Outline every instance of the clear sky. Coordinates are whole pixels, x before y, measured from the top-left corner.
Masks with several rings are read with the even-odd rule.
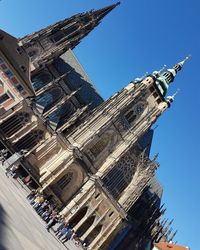
[[[172,106],[157,122],[158,127],[155,131],[154,140],[152,148],[152,155],[159,152],[159,161],[161,165],[157,175],[164,188],[163,202],[167,208],[166,217],[175,218],[173,225],[179,231],[175,239],[181,244],[191,247],[191,250],[200,250],[200,244],[200,172],[200,163],[199,159],[200,149],[200,119],[199,115],[200,99],[199,61],[200,57],[200,0],[152,0],[122,0],[120,5],[104,19],[101,25],[88,35],[74,51],[77,56],[99,91],[105,99],[128,84],[134,78],[159,69],[165,64],[169,67],[181,60],[188,54],[192,54],[192,58],[186,63],[169,90],[169,94],[173,94],[177,89],[181,89]],[[24,0],[0,0],[0,28],[15,36],[20,37],[44,27],[57,21],[83,11],[100,8],[115,3],[111,0],[39,0],[30,1]]]

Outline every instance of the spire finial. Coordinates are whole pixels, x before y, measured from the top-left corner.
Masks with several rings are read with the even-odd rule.
[[[190,54],[184,58],[185,59],[180,62],[177,64],[181,65],[181,68],[188,59],[189,61],[189,59],[191,56],[191,54]]]
[[[158,71],[159,74],[163,72],[166,67],[165,63],[162,68]]]
[[[179,93],[180,89],[175,90],[177,91],[172,95],[173,100],[178,93]]]
[[[187,55],[183,61],[186,62],[188,60],[190,60],[188,59],[192,56],[191,55],[190,53],[188,56]]]
[[[146,73],[141,77],[139,77],[135,78],[132,82],[131,80],[131,83],[136,83],[134,84],[141,82],[146,76],[147,78],[148,72],[144,72]]]
[[[171,96],[168,96],[166,100],[167,100],[168,104],[171,105],[171,104],[174,100],[176,95],[179,93],[180,89],[177,89],[175,93]]]

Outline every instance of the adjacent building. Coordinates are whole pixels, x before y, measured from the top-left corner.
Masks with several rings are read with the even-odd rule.
[[[166,242],[158,242],[160,243],[156,243],[153,249],[154,250],[170,250],[168,249],[173,250],[189,250],[189,247],[186,247],[179,245],[176,244],[171,242],[170,243]]]

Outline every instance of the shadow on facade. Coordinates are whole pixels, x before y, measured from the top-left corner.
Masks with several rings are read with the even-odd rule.
[[[6,221],[6,213],[1,204],[0,205],[0,250],[7,250],[4,244],[5,244],[4,239],[5,239],[5,235]]]
[[[82,104],[86,105],[90,104],[89,108],[92,110],[93,109],[103,102],[103,101],[102,97],[98,94],[92,83],[81,67],[76,61],[72,55],[72,54],[69,50],[67,53],[62,56],[62,58],[59,58],[55,60],[54,65],[60,74],[62,74],[67,73],[66,78],[67,84],[69,88],[73,91],[74,90],[80,89],[76,95],[77,95],[77,99],[82,102]]]

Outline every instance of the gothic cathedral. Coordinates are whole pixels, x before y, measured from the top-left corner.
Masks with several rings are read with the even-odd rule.
[[[163,112],[171,106],[174,96],[166,97],[168,88],[182,67],[187,58],[170,69],[157,71],[143,78],[132,81],[123,89],[105,101],[96,91],[92,83],[71,50],[103,20],[119,3],[98,10],[94,10],[73,16],[25,37],[18,39],[0,29],[0,149],[6,148],[9,152],[8,161],[12,164],[17,162],[20,166],[21,176],[31,178],[33,186],[38,188],[51,197],[60,209],[60,213],[65,217],[81,239],[86,242],[90,249],[143,249],[162,238],[172,237],[166,229],[160,219],[165,210],[161,205],[162,188],[155,177],[155,172],[159,165],[156,160],[156,156],[151,160],[149,156],[153,134],[152,126]]]

